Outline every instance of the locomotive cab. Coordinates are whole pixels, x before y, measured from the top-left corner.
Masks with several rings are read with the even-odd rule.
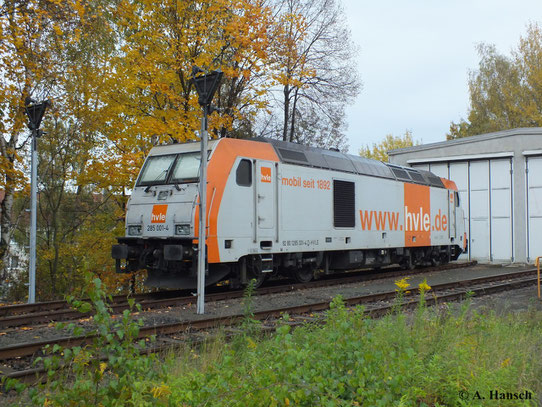
[[[173,148],[156,147],[152,149],[141,170],[127,205],[125,228],[125,236],[117,239],[119,244],[112,246],[112,256],[116,262],[116,271],[129,273],[142,269],[148,270],[146,285],[161,287],[184,288],[195,287],[196,281],[197,233],[195,218],[197,214],[199,184],[200,156],[199,143],[178,144]],[[210,150],[214,143],[209,144]]]

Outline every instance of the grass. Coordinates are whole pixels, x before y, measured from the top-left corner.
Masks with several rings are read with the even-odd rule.
[[[362,308],[347,310],[340,298],[335,298],[324,325],[309,324],[294,330],[287,323],[288,315],[273,335],[263,336],[249,322],[244,333],[227,342],[222,335],[197,348],[186,347],[166,356],[164,360],[129,361],[136,368],[133,372],[109,370],[79,373],[61,385],[47,385],[32,394],[24,390],[17,405],[79,406],[90,405],[123,406],[418,406],[536,405],[542,393],[542,359],[539,354],[542,344],[542,313],[534,311],[508,315],[480,314],[470,309],[467,301],[453,312],[425,307],[422,302],[417,311],[407,314],[397,311],[381,319],[371,319],[365,316]],[[509,396],[532,393],[532,400],[490,400],[495,391]],[[106,384],[111,381],[125,383],[122,391]],[[91,398],[82,393],[97,390]],[[125,358],[137,357],[130,350]],[[123,358],[122,353],[117,352],[115,358]]]

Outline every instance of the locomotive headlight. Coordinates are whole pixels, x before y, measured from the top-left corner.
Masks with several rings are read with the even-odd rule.
[[[188,224],[183,224],[181,225],[176,225],[175,228],[175,234],[178,235],[189,235],[190,233],[190,225]]]
[[[142,234],[142,226],[140,225],[129,225],[128,228],[128,235],[133,236],[138,236]]]

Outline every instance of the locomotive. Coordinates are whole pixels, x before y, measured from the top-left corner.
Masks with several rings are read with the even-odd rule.
[[[283,275],[308,283],[318,270],[326,274],[358,268],[378,268],[394,263],[406,268],[430,264],[441,264],[456,259],[466,248],[464,215],[455,183],[426,171],[399,166],[348,154],[265,138],[245,139],[222,138],[208,142],[207,228],[205,232],[207,265],[206,285],[228,280],[232,286],[240,286],[255,278],[257,286],[270,276]],[[200,160],[199,142],[152,147],[141,170],[127,205],[125,233],[111,249],[118,273],[130,273],[143,269],[147,270],[147,286],[166,288],[195,288],[197,280],[197,259],[199,212],[198,196]]]

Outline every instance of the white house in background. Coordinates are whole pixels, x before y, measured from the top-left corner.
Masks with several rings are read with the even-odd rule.
[[[437,175],[453,180],[458,186],[461,204],[465,211],[469,250],[468,258],[484,262],[508,263],[512,262],[525,263],[533,263],[537,256],[542,256],[542,128],[520,128],[499,132],[393,150],[387,153],[392,163],[430,170]]]

